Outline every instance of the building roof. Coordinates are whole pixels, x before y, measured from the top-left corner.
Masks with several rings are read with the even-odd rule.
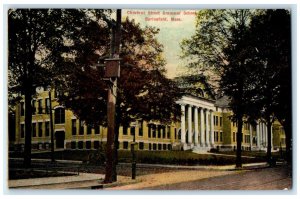
[[[179,88],[183,89],[183,94],[186,95],[192,96],[208,100],[215,100],[215,95],[212,88],[211,87],[207,82],[206,77],[202,75],[196,74],[198,75],[187,75],[174,78],[174,80],[177,84]]]
[[[215,106],[220,107],[227,108],[231,107],[229,106],[230,98],[227,96],[223,96],[221,97],[217,99],[216,98]]]

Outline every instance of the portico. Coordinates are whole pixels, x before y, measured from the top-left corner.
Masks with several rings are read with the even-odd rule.
[[[182,96],[184,97],[176,102],[181,106],[181,113],[182,111],[181,120],[180,136],[181,144],[183,150],[193,149],[195,150],[206,151],[214,147],[214,117],[213,113],[215,110],[214,102],[210,100],[199,99],[199,98],[188,96]]]

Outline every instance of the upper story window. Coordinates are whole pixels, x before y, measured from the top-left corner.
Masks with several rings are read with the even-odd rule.
[[[43,110],[42,105],[42,99],[39,99],[38,102],[38,114],[42,114]]]
[[[139,121],[139,136],[143,136],[143,121]]]
[[[55,111],[55,124],[60,124],[65,123],[65,109],[60,107],[61,108],[56,108]]]
[[[36,113],[36,100],[32,100],[32,115],[35,115]]]
[[[76,119],[72,119],[72,135],[76,135],[77,130],[76,125]]]
[[[51,99],[47,98],[45,100],[45,110],[46,114],[49,114],[50,112],[50,100]]]
[[[24,116],[25,114],[24,102],[22,102],[20,103],[21,111],[21,116]]]

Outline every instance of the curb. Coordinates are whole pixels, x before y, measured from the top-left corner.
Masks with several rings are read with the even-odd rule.
[[[137,183],[141,182],[141,180],[139,180],[135,179],[135,180],[124,182],[116,182],[104,184],[104,183],[97,185],[89,187],[92,189],[102,189],[115,187],[119,186],[123,186]]]

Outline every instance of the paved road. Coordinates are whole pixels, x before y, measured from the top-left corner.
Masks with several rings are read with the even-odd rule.
[[[187,171],[184,173],[180,172],[176,172],[168,176],[169,180],[165,180],[166,176],[162,176],[162,174],[158,174],[156,178],[152,178],[145,176],[143,182],[135,184],[113,188],[113,189],[126,190],[140,190],[138,189],[147,190],[277,190],[292,189],[292,179],[288,169],[284,167],[277,167],[275,168],[269,168],[259,169],[248,171],[237,171],[225,172],[201,171]],[[173,180],[173,184],[171,179],[176,179],[178,180]],[[160,183],[156,181],[160,179]],[[153,181],[150,183],[146,181]]]
[[[281,168],[272,168],[262,169],[246,172],[242,172],[237,174],[221,176],[213,178],[191,181],[183,183],[176,183],[167,185],[163,185],[154,187],[150,187],[147,189],[162,190],[282,190],[286,188],[291,190],[292,185],[292,181],[290,176],[285,168],[279,167]]]

